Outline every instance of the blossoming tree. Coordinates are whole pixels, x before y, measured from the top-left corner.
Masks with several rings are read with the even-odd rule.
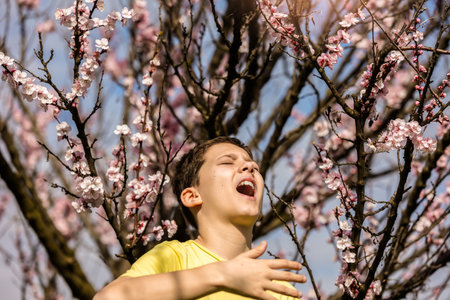
[[[283,227],[307,272],[312,288],[311,298],[350,299],[396,299],[419,292],[438,298],[446,290],[448,279],[429,282],[432,274],[447,269],[450,258],[448,217],[450,204],[449,159],[450,125],[447,93],[450,86],[448,1],[349,0],[345,1],[243,0],[128,1],[76,0],[61,1],[8,0],[1,3],[0,60],[2,71],[0,126],[0,226],[16,228],[13,240],[18,256],[1,246],[0,251],[8,261],[17,260],[22,294],[47,299],[57,298],[65,283],[75,298],[90,299],[96,290],[80,256],[84,240],[113,277],[119,274],[145,251],[168,238],[187,239],[196,234],[182,214],[169,187],[173,162],[200,140],[222,135],[237,135],[252,148],[267,184],[268,207],[254,229],[255,239]],[[312,264],[307,263],[312,254],[305,250],[309,237],[322,228],[327,228],[340,266],[335,291],[322,289]],[[14,207],[20,208],[22,219],[13,216]],[[284,190],[276,186],[281,175]],[[110,279],[106,274],[100,285]]]

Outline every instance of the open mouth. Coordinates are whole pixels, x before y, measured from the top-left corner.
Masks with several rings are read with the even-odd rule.
[[[254,196],[255,192],[255,183],[249,180],[244,180],[240,182],[236,188],[236,190],[240,193],[251,197]]]

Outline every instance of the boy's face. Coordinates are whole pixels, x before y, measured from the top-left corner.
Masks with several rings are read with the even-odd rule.
[[[198,213],[198,220],[220,220],[242,226],[253,226],[260,214],[264,187],[264,182],[259,170],[258,165],[253,161],[245,150],[235,145],[228,143],[222,143],[211,146],[204,155],[204,162],[199,171],[199,185],[195,187],[199,194],[202,201],[201,208]]]

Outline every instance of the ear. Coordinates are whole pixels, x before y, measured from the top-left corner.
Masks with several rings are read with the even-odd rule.
[[[189,187],[184,189],[181,193],[180,198],[184,206],[189,207],[193,207],[200,206],[203,202],[199,193],[196,188],[192,187]]]

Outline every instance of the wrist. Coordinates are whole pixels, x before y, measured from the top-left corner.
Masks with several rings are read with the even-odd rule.
[[[207,275],[211,285],[216,289],[226,288],[226,284],[225,267],[226,262],[215,262],[217,263],[212,263],[206,266],[208,269]]]

